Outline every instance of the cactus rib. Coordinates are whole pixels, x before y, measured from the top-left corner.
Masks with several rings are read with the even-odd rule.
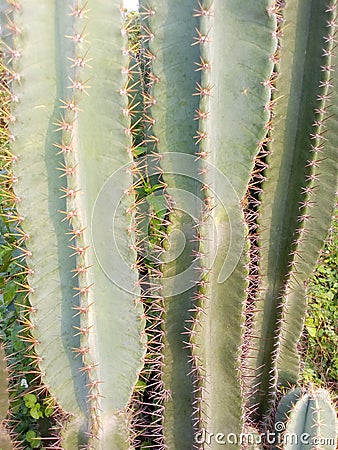
[[[105,273],[107,260],[118,265],[119,256],[106,241],[114,232],[123,241],[129,241],[128,230],[130,220],[125,210],[134,203],[132,195],[125,194],[132,184],[132,176],[125,172],[115,192],[122,200],[122,206],[114,217],[117,227],[114,231],[104,201],[116,201],[111,196],[95,203],[103,185],[114,172],[132,161],[126,149],[131,145],[128,130],[130,118],[123,115],[128,99],[118,94],[128,83],[128,74],[119,67],[119,53],[126,43],[121,33],[123,19],[117,7],[111,8],[99,0],[89,11],[82,3],[69,2],[68,6],[53,2],[22,3],[14,13],[14,20],[21,32],[14,36],[15,45],[22,50],[22,56],[13,65],[13,94],[20,100],[12,109],[17,118],[11,129],[16,138],[12,148],[18,158],[14,172],[18,179],[16,194],[23,198],[18,208],[23,228],[29,237],[26,242],[28,250],[22,249],[31,270],[28,288],[33,309],[30,316],[35,349],[39,357],[44,381],[63,409],[77,418],[79,437],[71,438],[65,433],[64,445],[77,449],[76,440],[87,441],[95,448],[126,448],[127,418],[123,411],[127,406],[143,362],[144,344],[141,340],[141,333],[144,326],[138,290],[134,286],[138,273],[133,267],[136,253],[129,249],[123,255],[126,265],[121,268],[127,290],[118,287]],[[94,69],[89,89],[86,79],[89,64]],[[34,132],[26,134],[27,123],[34,124]],[[51,326],[50,316],[61,319]],[[92,245],[101,259],[97,262]],[[31,165],[35,171],[26,171],[27,165]],[[126,47],[124,63],[128,63]],[[128,321],[130,328],[126,329],[124,320]],[[39,238],[45,236],[45,246]],[[109,90],[112,100],[105,95]],[[112,52],[118,60],[111,59]]]
[[[275,14],[267,14],[272,2],[260,2],[250,5],[239,2],[203,2],[201,13],[201,58],[211,66],[203,72],[200,111],[209,111],[208,120],[200,119],[200,131],[206,133],[205,145],[201,146],[200,154],[225,174],[238,197],[224,205],[216,197],[209,213],[218,228],[217,244],[221,248],[212,267],[208,258],[211,248],[209,242],[214,242],[216,238],[210,226],[210,219],[202,229],[201,253],[207,255],[201,260],[210,271],[205,278],[206,316],[201,317],[201,335],[196,341],[203,350],[202,359],[205,370],[206,383],[202,396],[202,412],[207,431],[230,433],[243,427],[243,403],[239,378],[239,348],[241,344],[241,331],[243,308],[247,283],[247,258],[244,254],[225,280],[218,281],[229,245],[231,229],[229,225],[235,229],[236,239],[245,234],[244,221],[239,202],[244,195],[259,143],[265,136],[265,125],[269,119],[269,111],[265,107],[270,99],[270,86],[264,81],[270,78],[273,66],[270,56],[275,52],[276,41],[273,36],[276,27]],[[218,195],[227,188],[219,184],[212,174],[205,173],[205,184]],[[237,222],[229,224],[229,217],[238,209]],[[245,39],[241,39],[239,29],[245,24]],[[225,49],[221,43],[224,38],[228,44]],[[218,92],[222,92],[222,102],[218,97]],[[206,336],[214,336],[211,343]],[[237,67],[242,67],[241,71],[237,72]],[[207,89],[212,88],[209,96]],[[229,405],[225,412],[224,405]],[[226,89],[230,83],[231,90]],[[256,109],[254,115],[251,108]]]

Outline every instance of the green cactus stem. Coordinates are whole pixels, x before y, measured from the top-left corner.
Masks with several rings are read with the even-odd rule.
[[[149,112],[154,120],[152,132],[156,139],[156,148],[160,159],[159,163],[163,172],[163,180],[166,184],[166,193],[169,197],[170,224],[167,230],[167,251],[162,256],[162,268],[163,278],[157,281],[161,286],[161,294],[164,298],[163,331],[163,366],[161,375],[163,386],[160,395],[164,401],[163,420],[164,431],[159,430],[159,435],[164,434],[164,444],[169,448],[191,449],[193,438],[193,390],[189,352],[187,347],[186,322],[191,319],[191,299],[197,293],[194,279],[197,275],[196,269],[185,272],[193,264],[198,247],[197,242],[193,242],[196,233],[195,227],[199,214],[201,192],[196,180],[175,173],[172,169],[173,162],[170,157],[162,159],[166,153],[171,152],[174,158],[177,153],[195,155],[195,137],[198,124],[194,119],[194,112],[198,105],[198,99],[194,94],[195,83],[200,77],[195,65],[199,53],[198,46],[193,46],[193,35],[198,22],[193,13],[191,2],[178,2],[168,1],[160,5],[155,1],[141,2],[141,10],[146,17],[143,24],[143,38],[148,41],[149,48],[147,56],[155,82],[145,102],[154,100]],[[184,197],[186,193],[191,193],[189,206],[185,205]],[[178,287],[180,277],[184,285]],[[152,54],[157,57],[152,61]]]
[[[284,21],[279,29],[279,50],[275,56],[276,69],[275,92],[271,103],[272,119],[269,127],[267,167],[260,197],[258,237],[260,248],[259,272],[260,282],[259,294],[256,302],[248,362],[250,373],[249,405],[251,409],[251,420],[262,421],[268,414],[274,400],[277,384],[286,385],[297,382],[299,369],[297,343],[301,333],[306,304],[306,282],[314,266],[330,223],[335,202],[337,163],[334,153],[337,147],[336,98],[337,76],[333,69],[336,61],[334,46],[337,15],[337,2],[286,2],[285,8],[280,11]]]
[[[236,2],[206,1],[198,11],[201,21],[200,31],[196,37],[200,45],[203,66],[201,87],[196,87],[200,97],[199,115],[199,133],[204,137],[199,144],[199,154],[226,177],[228,184],[215,176],[215,171],[205,174],[205,184],[211,197],[206,222],[202,228],[200,249],[203,266],[208,270],[200,282],[204,299],[205,314],[199,313],[199,322],[194,329],[197,337],[192,339],[196,344],[196,354],[201,360],[204,371],[204,381],[200,387],[200,415],[206,429],[216,433],[220,430],[226,434],[243,428],[243,402],[240,372],[239,350],[242,338],[243,308],[247,283],[247,245],[242,245],[244,253],[238,262],[233,260],[231,241],[242,242],[246,232],[240,201],[244,195],[253,165],[254,158],[259,149],[266,132],[265,128],[270,118],[266,107],[271,94],[268,82],[272,72],[273,65],[270,58],[276,48],[276,40],[273,34],[276,28],[276,15],[270,12],[271,2]],[[212,265],[210,257],[215,242],[220,248]],[[241,38],[243,25],[245,29],[245,38]],[[231,196],[231,186],[236,194],[236,198]],[[216,226],[217,236],[212,227],[212,220]],[[241,251],[237,248],[235,254],[240,255]],[[223,194],[227,200],[222,204]],[[215,442],[210,448],[216,447]],[[224,41],[229,44],[223,46]]]
[[[311,387],[308,389],[303,389],[297,388],[285,395],[281,400],[277,410],[275,422],[277,444],[273,449],[295,450],[310,449],[335,450],[337,443],[337,422],[335,409],[331,401],[329,392],[323,389],[315,389]]]
[[[72,415],[78,427],[79,440],[94,448],[128,448],[128,419],[124,413],[143,362],[144,347],[142,310],[137,285],[138,274],[135,267],[136,252],[127,246],[119,254],[112,244],[113,235],[120,242],[133,242],[128,230],[132,221],[127,211],[135,202],[129,189],[133,182],[132,175],[122,168],[133,161],[127,150],[131,143],[129,116],[123,112],[128,108],[128,51],[126,40],[122,35],[123,19],[118,6],[110,6],[104,1],[96,1],[88,10],[83,2],[23,2],[13,5],[12,18],[16,28],[12,34],[13,48],[20,50],[20,57],[10,61],[11,67],[12,113],[15,118],[11,127],[12,150],[15,155],[13,182],[17,180],[15,191],[18,200],[17,215],[11,219],[24,230],[26,238],[22,253],[26,260],[29,285],[27,289],[32,309],[30,316],[32,339],[44,382],[63,410]],[[111,193],[99,195],[101,189],[116,170],[120,170],[118,183],[113,181]],[[116,229],[112,229],[112,215],[106,213],[119,197],[123,202],[114,217]],[[66,431],[64,445],[68,449],[78,448],[74,440],[68,438]],[[115,283],[120,280],[124,281],[122,287]]]
[[[149,17],[148,39],[153,58],[153,73],[158,80],[153,89],[154,106],[150,109],[156,121],[153,128],[156,138],[165,180],[174,205],[179,205],[170,215],[170,250],[179,246],[179,237],[172,232],[179,230],[184,232],[187,244],[183,254],[172,263],[164,264],[163,274],[177,277],[163,282],[166,309],[164,361],[168,361],[164,369],[164,380],[171,397],[164,405],[164,442],[169,448],[190,449],[195,443],[191,441],[191,431],[184,425],[189,418],[191,382],[187,377],[188,361],[192,366],[194,399],[193,407],[195,431],[205,425],[223,431],[241,429],[242,402],[238,371],[241,340],[242,305],[245,299],[246,275],[244,257],[229,279],[218,285],[217,278],[224,262],[230,239],[229,215],[235,218],[239,241],[243,242],[245,233],[240,207],[240,199],[244,194],[258,146],[265,133],[264,124],[269,120],[269,112],[263,110],[270,97],[269,87],[262,84],[271,76],[272,64],[268,57],[275,51],[276,40],[272,37],[276,21],[266,13],[270,2],[244,8],[233,2],[200,2],[190,6],[169,1],[159,9],[154,2],[144,4],[144,11]],[[178,208],[184,201],[172,187],[187,190],[195,195],[195,203],[189,204],[192,217],[196,217],[199,225],[206,220],[208,225],[202,225],[202,231],[191,230],[193,224]],[[171,295],[179,282],[178,274],[197,259],[198,263],[191,279],[186,276],[186,282],[194,281],[195,286],[179,295]],[[218,228],[221,251],[212,270],[207,256],[211,251],[215,238],[212,225],[206,218],[209,213]],[[184,179],[184,170],[177,162],[180,153],[192,155],[191,162],[196,179],[191,181]],[[220,204],[211,212],[209,188],[233,201],[227,205],[228,215]],[[204,161],[228,177],[228,183],[214,185],[213,173],[202,176]],[[239,29],[245,23],[251,39],[238,40]],[[186,24],[182,29],[177,21],[178,16]],[[229,46],[222,46],[224,38],[229,39]],[[191,353],[178,349],[187,346]],[[206,198],[203,208],[199,201]],[[228,412],[223,405],[231,405]]]

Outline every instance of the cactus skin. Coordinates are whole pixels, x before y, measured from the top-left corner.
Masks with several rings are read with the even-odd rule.
[[[279,445],[273,449],[296,450],[308,449],[323,450],[332,450],[336,449],[337,441],[337,422],[335,409],[331,401],[329,392],[323,389],[313,389],[311,386],[308,390],[297,388],[285,395],[281,400],[278,407],[275,420],[279,424],[284,424],[284,428],[283,432],[277,434],[277,442]],[[300,437],[307,435],[308,441],[302,443]],[[293,436],[298,436],[298,442],[292,442]]]
[[[306,306],[306,282],[316,262],[330,223],[335,203],[337,164],[335,152],[337,147],[337,71],[333,72],[336,62],[336,51],[333,47],[337,17],[337,2],[313,2],[300,1],[286,3],[285,9],[281,11],[283,21],[280,32],[280,48],[276,57],[277,70],[275,85],[276,92],[271,103],[272,117],[270,126],[268,147],[270,154],[267,159],[268,167],[264,173],[266,180],[263,184],[258,211],[260,258],[259,267],[260,283],[248,360],[251,376],[248,404],[252,407],[251,420],[258,421],[266,420],[274,400],[277,385],[285,386],[298,381],[299,361],[297,345],[302,329]]]
[[[32,340],[39,362],[43,380],[60,406],[75,418],[64,433],[64,448],[77,449],[76,439],[92,448],[128,449],[127,417],[124,412],[143,363],[144,348],[142,306],[138,301],[137,272],[132,266],[136,258],[135,252],[127,246],[123,249],[126,264],[121,274],[130,292],[120,289],[103,271],[106,260],[116,263],[118,255],[108,243],[107,236],[112,236],[111,221],[105,204],[96,204],[96,215],[90,228],[96,197],[106,180],[118,169],[132,161],[126,149],[132,141],[128,135],[129,119],[121,112],[128,104],[128,95],[123,96],[117,91],[128,86],[128,75],[121,73],[121,64],[128,65],[128,56],[121,57],[121,49],[126,43],[121,34],[122,18],[118,6],[107,6],[107,2],[97,0],[89,12],[81,2],[23,2],[13,5],[13,20],[19,31],[12,36],[14,48],[20,49],[21,57],[11,61],[12,80],[11,89],[19,101],[13,105],[12,113],[16,118],[9,131],[16,137],[11,147],[17,159],[12,170],[19,181],[14,192],[20,200],[17,209],[22,228],[28,234],[22,253],[26,258],[29,285],[27,289],[32,307],[30,317]],[[133,205],[133,195],[124,195],[123,208],[115,218],[119,222],[115,236],[120,241],[133,243],[127,231],[131,221],[125,210]],[[119,185],[115,185],[115,195],[122,195],[133,184],[132,175],[122,171]],[[96,260],[90,230],[96,238],[96,252],[103,251],[100,262]],[[93,60],[89,61],[88,50],[93,53]],[[91,78],[90,88],[85,78]],[[89,267],[82,272],[77,271],[82,267]],[[85,93],[93,95],[90,101]],[[74,217],[71,211],[79,211]]]

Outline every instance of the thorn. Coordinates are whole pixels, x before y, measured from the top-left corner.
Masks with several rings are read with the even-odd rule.
[[[195,62],[195,66],[196,65],[199,67],[195,70],[198,71],[206,71],[211,69],[211,65],[200,56],[200,62]]]
[[[76,255],[76,254],[81,256],[82,255],[86,252],[89,247],[90,249],[90,246],[80,247],[75,246],[71,245],[72,246],[67,246],[70,248],[76,251],[72,254],[69,256],[73,256]]]
[[[68,98],[69,99],[64,100],[60,99],[60,102],[63,103],[63,106],[60,106],[60,108],[66,109],[70,111],[76,112],[80,111],[76,104],[75,104],[73,100]]]
[[[90,64],[89,66],[88,63],[88,62],[92,61],[93,58],[87,58],[88,51],[82,56],[78,56],[74,58],[67,57],[73,63],[71,67],[78,67],[82,68],[86,67],[91,68]]]
[[[66,176],[72,176],[76,174],[76,169],[78,165],[77,163],[74,167],[67,167],[66,165],[62,164],[61,167],[60,167],[56,169],[64,172],[60,175],[60,178]]]
[[[74,290],[78,291],[77,294],[74,295],[74,297],[81,295],[84,295],[88,294],[89,291],[91,287],[92,287],[94,283],[93,283],[89,285],[81,288],[82,287],[73,287]],[[87,310],[86,312],[88,312],[89,307],[92,305],[90,305],[86,308]]]
[[[76,356],[82,355],[82,356],[89,352],[89,347],[80,347],[78,348],[72,348],[72,351],[76,353],[78,354]]]
[[[193,46],[199,44],[203,45],[201,44],[209,43],[210,41],[208,35],[203,35],[197,28],[195,29],[198,35],[197,37],[194,37],[195,42],[191,44]]]
[[[89,334],[89,332],[93,326],[93,325],[89,326],[83,328],[75,326],[72,327],[77,330],[78,330],[78,333],[75,334],[75,336],[81,335],[79,334],[85,335]]]
[[[60,191],[65,193],[66,194],[62,196],[59,198],[63,198],[67,197],[71,198],[75,198],[78,192],[80,192],[80,189],[75,189],[61,188]]]
[[[78,275],[84,275],[88,270],[88,269],[92,267],[94,265],[91,265],[87,266],[79,266],[75,269],[71,270],[71,272],[74,272],[73,278],[77,276]]]
[[[63,141],[61,144],[57,143],[52,144],[56,147],[60,149],[60,150],[57,154],[57,155],[62,154],[68,154],[72,152],[73,150],[72,146],[68,144],[67,146]]]
[[[199,6],[199,10],[194,9],[193,11],[195,12],[194,17],[201,17],[199,16],[205,17],[209,17],[213,15],[209,8],[207,9],[203,7],[201,2],[199,0],[198,2]]]
[[[85,40],[86,35],[82,32],[80,33],[74,32],[74,34],[72,35],[65,35],[65,37],[70,39],[74,41],[73,42],[82,44],[86,42],[88,43],[89,42]]]
[[[87,372],[87,374],[90,374],[88,373],[99,365],[97,364],[91,363],[93,364],[89,364],[79,369],[82,372]]]
[[[55,123],[52,123],[55,125],[59,127],[60,128],[55,129],[55,132],[60,131],[71,131],[73,130],[73,126],[72,123],[67,122],[63,116],[61,116],[61,119]]]
[[[81,229],[71,230],[71,231],[66,233],[67,235],[71,235],[73,236],[69,239],[72,240],[75,238],[76,238],[80,237],[87,228],[88,227],[85,227]]]
[[[206,96],[210,96],[211,95],[211,91],[213,87],[214,86],[208,85],[204,87],[203,87],[198,83],[196,83],[197,87],[196,88],[197,92],[192,95],[196,96],[198,95],[202,97]]]
[[[87,6],[87,2],[85,2],[85,4],[81,7],[80,8],[79,3],[74,7],[73,8],[70,4],[69,6],[71,9],[71,13],[69,13],[70,16],[74,16],[81,19],[87,18],[86,13],[87,13],[91,10],[87,9],[85,9]]]
[[[195,145],[198,145],[201,141],[206,139],[207,137],[207,132],[205,132],[197,131],[197,135],[193,137],[195,138],[193,139],[196,139]]]
[[[85,90],[90,88],[92,87],[85,84],[88,80],[82,82],[78,80],[74,80],[70,77],[68,77],[71,83],[73,83],[69,86],[67,86],[67,88],[72,89],[79,90],[77,91],[83,92],[88,95],[88,92]]]
[[[65,215],[65,218],[61,220],[63,221],[68,220],[71,222],[74,217],[78,217],[78,209],[72,209],[74,210],[66,211],[58,210],[58,212]]]

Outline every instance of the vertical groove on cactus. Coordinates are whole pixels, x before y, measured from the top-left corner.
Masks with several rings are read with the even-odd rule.
[[[245,307],[245,321],[243,329],[243,333],[241,355],[241,375],[243,386],[243,394],[246,402],[251,393],[251,388],[252,382],[255,378],[255,373],[249,363],[249,356],[254,346],[253,326],[255,315],[260,312],[256,304],[257,296],[259,295],[260,283],[262,282],[259,271],[259,263],[261,250],[259,244],[259,236],[257,232],[260,213],[261,197],[263,191],[262,187],[262,183],[266,181],[265,170],[269,167],[266,161],[269,154],[269,150],[268,146],[271,141],[272,98],[276,90],[277,67],[280,42],[281,28],[283,21],[282,11],[283,1],[277,0],[270,6],[270,13],[275,14],[276,18],[276,29],[273,35],[277,42],[275,52],[270,58],[274,65],[273,71],[270,77],[263,84],[269,86],[271,94],[270,102],[265,106],[270,112],[269,120],[265,124],[266,134],[259,143],[259,150],[255,159],[255,163],[243,202],[245,221],[248,227],[249,256],[250,255],[248,268],[249,272],[247,277],[248,287],[246,291],[247,295]],[[249,415],[249,425],[250,427],[250,413]]]
[[[159,170],[159,159],[157,155],[157,140],[153,131],[154,120],[151,109],[154,103],[153,92],[153,85],[158,81],[152,71],[152,62],[154,57],[149,48],[150,33],[148,21],[153,11],[146,9],[141,5],[140,29],[143,41],[139,54],[135,56],[131,53],[130,66],[134,68],[131,84],[134,93],[133,102],[137,111],[132,119],[134,126],[131,152],[134,158],[134,187],[137,192],[135,214],[136,233],[135,244],[138,254],[137,264],[140,272],[139,281],[146,325],[145,330],[147,337],[146,353],[144,357],[144,366],[140,374],[139,378],[130,407],[131,411],[131,426],[133,434],[131,443],[137,448],[163,448],[163,404],[164,400],[162,375],[163,367],[163,332],[162,328],[164,308],[160,284],[158,280],[160,271],[160,257],[163,251],[162,244],[165,234],[166,213],[167,209],[166,201],[161,194],[163,187]],[[160,189],[158,193],[153,192]]]
[[[277,382],[287,383],[296,381],[298,372],[298,359],[293,357],[282,363],[279,382],[276,371],[280,360],[279,356],[284,352],[285,333],[292,337],[287,346],[291,346],[293,352],[299,334],[305,306],[304,295],[304,283],[309,274],[309,269],[306,269],[306,275],[297,282],[298,268],[293,265],[299,251],[302,258],[303,250],[299,247],[307,237],[301,231],[311,222],[311,214],[299,213],[299,204],[303,208],[312,206],[312,200],[304,202],[304,198],[311,190],[311,173],[318,162],[308,162],[309,156],[316,145],[312,137],[317,135],[312,124],[317,120],[320,107],[317,96],[323,94],[319,87],[327,57],[322,55],[323,35],[327,33],[327,22],[328,18],[325,5],[314,2],[302,2],[295,4],[287,3],[283,15],[285,22],[283,26],[277,63],[279,75],[276,81],[276,91],[271,104],[273,113],[270,135],[272,139],[268,145],[270,154],[267,161],[269,166],[264,175],[268,180],[262,184],[263,192],[260,200],[258,238],[262,250],[259,266],[259,273],[261,280],[260,294],[255,306],[256,311],[248,360],[248,365],[254,375],[251,382],[251,394],[249,402],[251,406],[251,419],[261,421],[268,412],[274,397]],[[309,253],[312,262],[316,259],[324,234],[320,228],[328,226],[333,204],[333,198],[331,192],[322,226],[315,225],[314,233],[318,232],[317,251],[310,247],[305,251]],[[286,293],[288,297],[286,311],[282,312],[285,307],[285,291],[288,277],[293,285]],[[330,176],[327,192],[335,188]],[[293,331],[283,331],[276,334],[276,327],[283,330],[290,330],[293,322]],[[329,163],[331,172],[335,171],[334,164]],[[321,142],[326,138],[318,137]]]

